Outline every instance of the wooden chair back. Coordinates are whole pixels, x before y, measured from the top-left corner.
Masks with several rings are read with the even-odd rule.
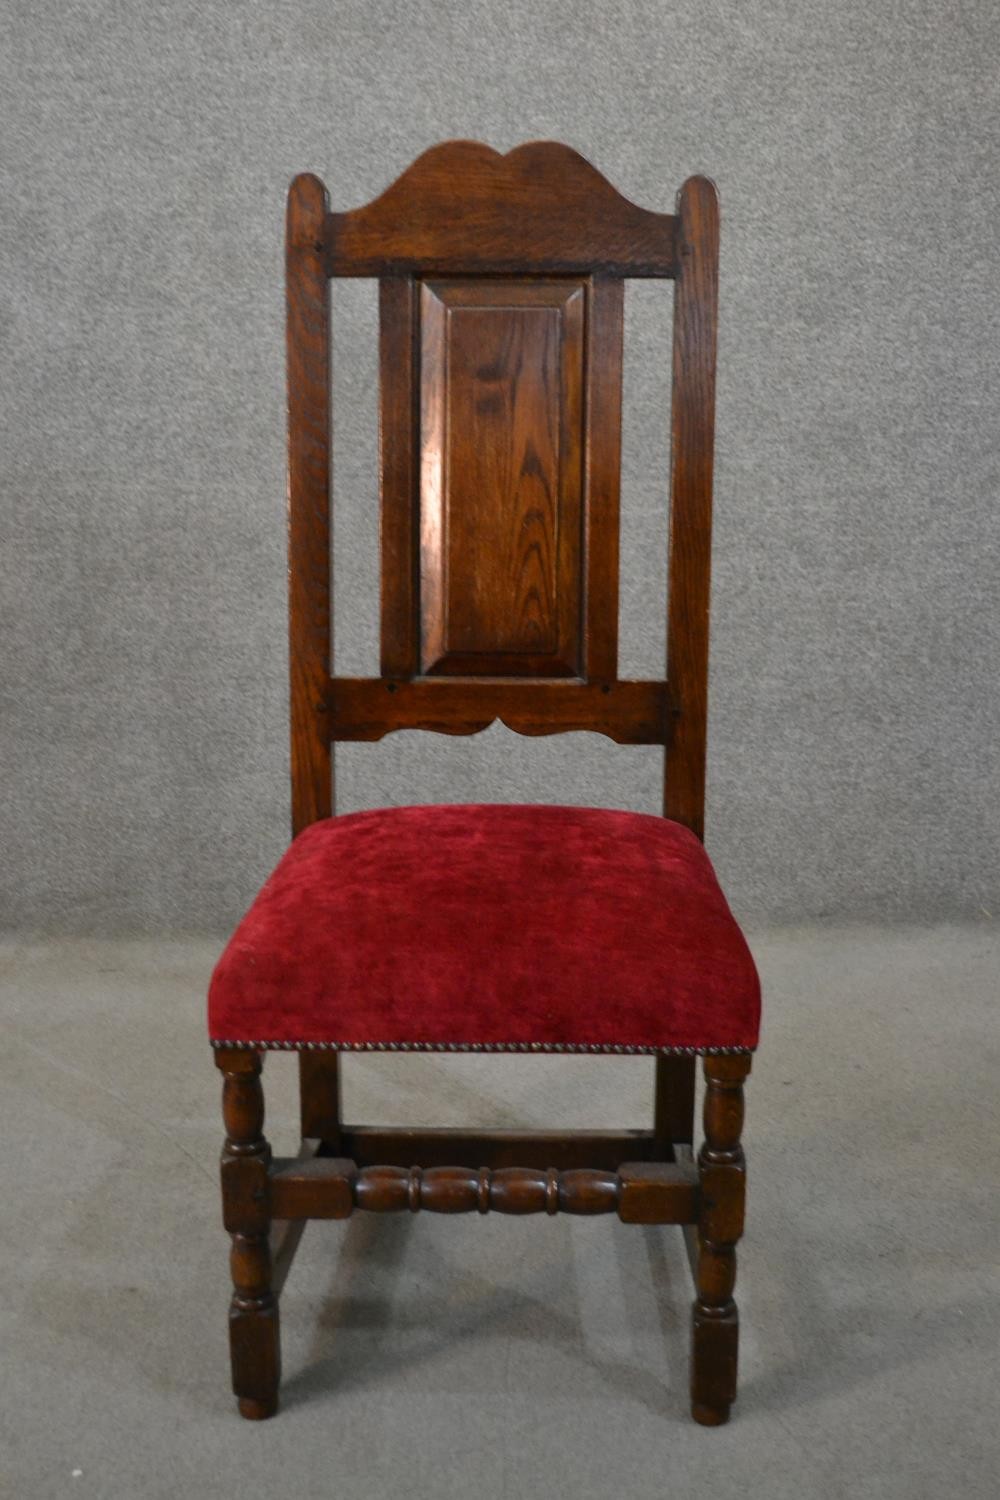
[[[559,143],[531,143],[502,156],[477,142],[455,141],[430,149],[371,204],[349,212],[330,213],[325,188],[312,174],[296,177],[289,191],[287,222],[290,643],[293,831],[333,813],[333,742],[377,739],[401,727],[471,735],[498,719],[524,735],[590,729],[624,744],[663,744],[665,751],[664,814],[703,834],[719,210],[713,184],[694,176],[681,188],[674,216],[648,211],[626,200],[581,156]],[[657,277],[675,280],[667,659],[663,681],[623,681],[618,677],[619,489],[624,278]],[[332,675],[330,551],[331,455],[329,278],[378,277],[380,288],[380,429],[381,675],[352,680]]]

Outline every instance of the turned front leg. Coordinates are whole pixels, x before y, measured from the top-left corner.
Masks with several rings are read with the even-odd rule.
[[[704,1143],[698,1155],[699,1187],[698,1253],[693,1324],[691,1384],[692,1416],[705,1426],[726,1423],[737,1389],[738,1311],[733,1295],[736,1272],[736,1245],[743,1231],[746,1175],[744,1155],[740,1143],[744,1115],[743,1085],[752,1061],[746,1054],[705,1057]]]
[[[277,1410],[280,1373],[279,1307],[271,1288],[270,1222],[268,1171],[271,1151],[263,1135],[264,1103],[260,1079],[262,1060],[257,1051],[217,1050],[216,1063],[224,1075],[223,1110],[226,1133],[221,1162],[224,1225],[232,1237],[231,1270],[234,1290],[230,1308],[229,1326],[233,1384],[241,1415],[252,1420],[269,1417]]]

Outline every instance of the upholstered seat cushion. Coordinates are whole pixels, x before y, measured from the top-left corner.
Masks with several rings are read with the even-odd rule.
[[[665,819],[617,811],[541,806],[473,805],[412,807],[339,816],[311,825],[295,839],[240,924],[215,970],[210,989],[209,1024],[213,1043],[284,1047],[578,1051],[708,1051],[753,1049],[759,1033],[759,985],[754,963],[701,843],[685,827]]]

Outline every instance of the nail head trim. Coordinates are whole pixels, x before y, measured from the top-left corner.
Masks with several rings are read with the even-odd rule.
[[[757,1049],[742,1045],[714,1046],[665,1046],[641,1044],[510,1042],[487,1042],[355,1041],[237,1040],[211,1039],[210,1044],[215,1050],[259,1050],[362,1052],[435,1052],[579,1054],[602,1055],[676,1055],[681,1056],[750,1055]]]

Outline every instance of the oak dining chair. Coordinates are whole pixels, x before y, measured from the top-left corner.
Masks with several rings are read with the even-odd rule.
[[[703,846],[718,247],[717,192],[703,176],[684,183],[673,216],[636,207],[573,149],[543,141],[501,155],[476,142],[454,141],[430,149],[368,206],[331,214],[323,184],[312,174],[294,178],[286,205],[292,842],[231,938],[210,982],[209,1035],[223,1083],[222,1193],[234,1288],[229,1317],[233,1384],[242,1416],[260,1420],[277,1411],[280,1368],[278,1298],[306,1221],[367,1212],[615,1214],[625,1223],[683,1225],[695,1278],[690,1410],[706,1426],[726,1422],[736,1390],[735,1250],[744,1214],[743,1086],[759,1034],[757,971]],[[665,750],[664,817],[593,808],[503,805],[410,806],[334,816],[331,746],[410,729],[470,736],[498,720],[521,735],[585,731]],[[652,1128],[604,1132],[410,1130],[344,1123],[340,1108],[340,1053],[363,1051],[650,1055],[656,1070]],[[633,682],[618,678],[619,480],[624,280],[635,277],[675,280],[666,678]],[[379,279],[381,659],[377,677],[337,677],[331,659],[329,279],[336,276]],[[299,1053],[302,1145],[295,1158],[274,1158],[263,1134],[262,1060],[273,1049]],[[704,1144],[694,1157],[695,1059],[704,1064]]]

